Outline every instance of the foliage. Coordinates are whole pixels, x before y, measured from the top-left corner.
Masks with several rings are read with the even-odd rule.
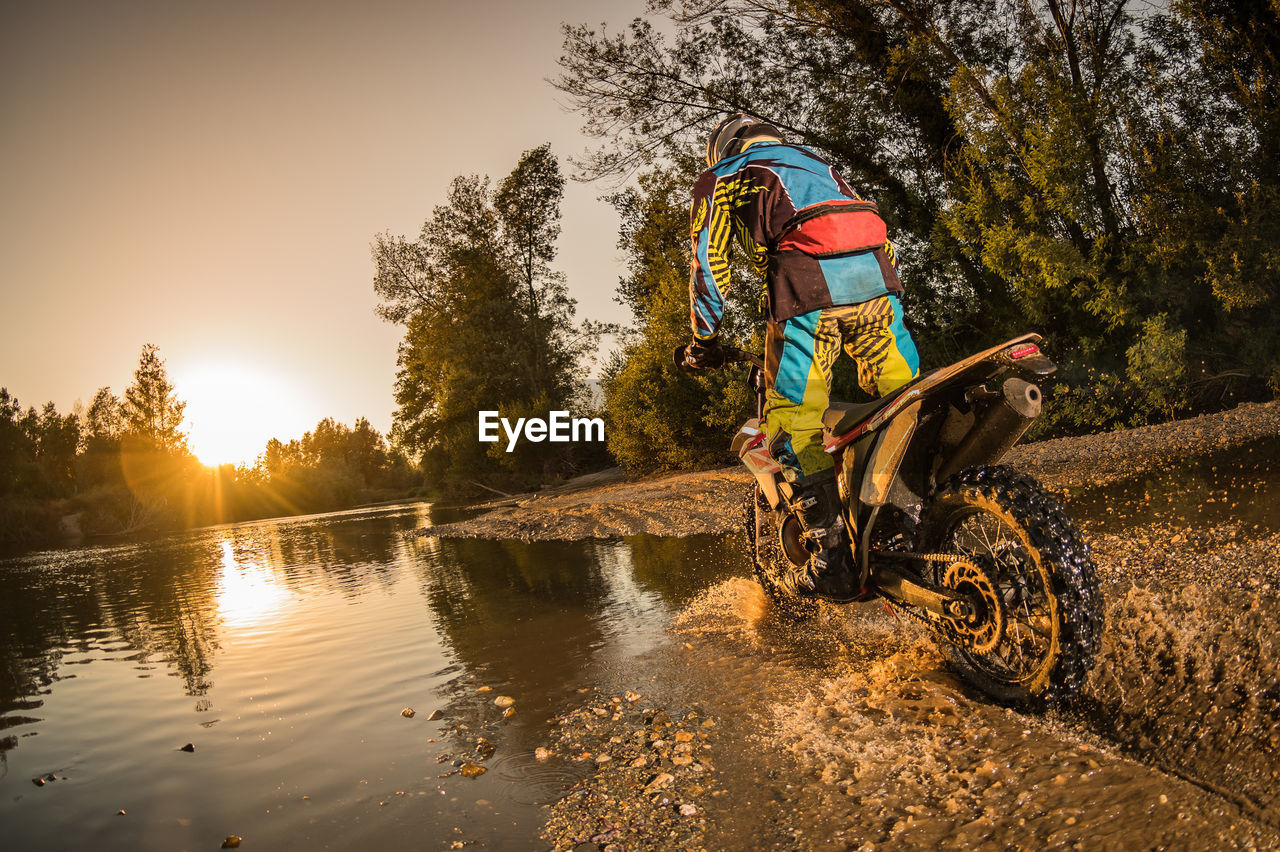
[[[182,453],[186,451],[186,436],[179,431],[183,418],[186,404],[178,398],[154,344],[146,344],[143,348],[133,382],[126,390],[121,411],[123,422],[123,434],[153,450],[165,453]]]
[[[620,281],[618,300],[632,311],[637,325],[604,371],[606,427],[610,451],[618,461],[633,471],[685,469],[729,462],[728,434],[753,411],[754,398],[745,390],[741,370],[710,371],[693,376],[673,370],[673,348],[689,341],[688,189],[696,172],[688,161],[679,166],[651,171],[643,175],[636,186],[612,197],[623,219],[619,246],[625,254],[628,274]],[[748,294],[763,294],[761,279],[744,267],[733,270],[738,289],[747,295],[729,302],[721,334],[723,341],[760,349],[761,300]]]
[[[64,497],[72,490],[74,482],[74,465],[80,437],[80,420],[75,414],[59,415],[53,403],[47,403],[38,411],[32,406],[24,413],[18,400],[0,387],[0,497],[7,495],[42,498]]]
[[[405,459],[390,449],[382,435],[364,418],[358,419],[352,428],[326,417],[301,438],[284,443],[276,439],[270,440],[254,472],[237,473],[237,478],[256,484],[261,497],[291,511],[324,511],[353,505],[379,489],[402,490],[412,482],[413,478]]]
[[[68,518],[86,535],[111,535],[156,531],[278,515],[330,510],[407,494],[419,481],[402,454],[390,449],[383,437],[363,417],[351,428],[327,418],[301,438],[285,443],[272,439],[256,466],[205,468],[186,449],[184,436],[175,428],[184,405],[167,379],[156,347],[144,347],[134,381],[123,403],[106,387],[97,390],[87,410],[60,416],[53,403],[25,410],[7,389],[0,388],[0,544],[55,541]]]
[[[102,387],[96,392],[86,413],[81,436],[78,479],[87,486],[103,485],[120,480],[122,475],[119,464],[121,440],[124,430],[124,421],[121,400],[107,387]]]
[[[607,142],[579,166],[584,175],[626,177],[701,149],[704,134],[725,111],[747,111],[775,123],[793,139],[827,154],[860,192],[877,200],[900,250],[908,316],[928,368],[1023,330],[1041,330],[1070,387],[1100,380],[1108,405],[1094,405],[1094,394],[1063,394],[1056,429],[1067,431],[1208,409],[1234,398],[1260,397],[1280,370],[1280,297],[1275,256],[1280,188],[1276,71],[1280,48],[1280,10],[1263,0],[1237,4],[1181,0],[1162,10],[1128,0],[939,0],[694,0],[659,2],[649,4],[672,22],[662,28],[640,18],[621,34],[568,26],[559,87],[584,115],[585,128]],[[1165,388],[1163,374],[1149,369],[1160,346],[1180,350],[1186,369]]]
[[[378,315],[407,328],[399,352],[395,392],[397,407],[392,435],[396,444],[419,458],[428,478],[454,486],[467,483],[528,485],[573,469],[568,445],[543,444],[507,454],[505,445],[478,442],[478,411],[499,410],[503,417],[546,416],[550,410],[579,410],[587,397],[581,362],[607,328],[590,322],[574,327],[575,302],[568,297],[563,276],[553,270],[564,180],[548,144],[525,152],[511,173],[493,190],[487,178],[461,175],[452,182],[445,204],[435,207],[416,240],[384,234],[377,237],[372,250],[376,268],[373,288],[381,300]]]

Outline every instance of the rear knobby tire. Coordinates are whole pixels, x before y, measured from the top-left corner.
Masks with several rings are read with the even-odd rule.
[[[779,540],[774,512],[769,506],[758,486],[752,485],[744,502],[744,529],[749,556],[752,562],[754,575],[778,615],[787,620],[798,622],[816,617],[820,610],[820,603],[815,599],[801,595],[791,589],[783,578],[792,570],[791,564],[784,554]]]
[[[921,520],[920,551],[965,556],[989,575],[1002,597],[1008,625],[998,645],[982,654],[945,641],[939,642],[961,677],[997,700],[1026,704],[1059,702],[1071,698],[1083,686],[1100,646],[1103,623],[1102,600],[1088,546],[1060,503],[1031,478],[1005,466],[976,466],[961,471],[948,479],[925,508]],[[935,562],[931,579],[940,584],[946,563]]]

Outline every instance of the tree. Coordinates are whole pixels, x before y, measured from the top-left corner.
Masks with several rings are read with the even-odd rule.
[[[102,387],[96,392],[86,413],[83,434],[88,449],[97,444],[105,446],[118,441],[124,429],[122,405],[118,397],[112,393],[109,387]]]
[[[542,327],[545,323],[563,323],[572,317],[572,302],[568,299],[563,276],[550,268],[556,253],[555,242],[559,235],[560,204],[563,197],[564,179],[548,143],[523,154],[514,170],[497,187],[493,200],[518,276],[528,300],[525,309],[529,321],[528,372],[534,396],[547,395],[546,378],[559,372],[543,345],[550,337]]]
[[[392,430],[397,442],[416,454],[444,455],[471,469],[484,468],[484,447],[476,442],[477,409],[527,400],[531,390],[530,357],[518,350],[530,340],[510,257],[500,239],[498,218],[491,205],[488,181],[474,176],[453,181],[446,203],[436,208],[416,243],[384,236],[375,243],[376,289],[384,299],[383,316],[399,315],[408,328],[399,353],[395,395],[398,406]],[[442,458],[433,472],[440,475],[449,464]],[[412,256],[413,267],[397,261]]]
[[[28,469],[35,460],[35,442],[23,427],[22,409],[18,399],[10,394],[7,388],[0,388],[0,497],[23,492]]]
[[[645,173],[635,186],[612,197],[623,219],[619,245],[627,260],[627,275],[620,281],[618,301],[631,309],[636,326],[603,372],[606,430],[611,454],[631,471],[651,471],[702,467],[729,462],[726,435],[753,413],[753,399],[745,389],[740,370],[709,371],[696,375],[677,373],[672,368],[672,350],[689,340],[689,231],[688,192],[695,166],[687,160],[682,166]],[[735,298],[729,299],[721,334],[722,338],[758,350],[762,344],[763,301],[748,294],[762,294],[762,280],[743,264],[734,264]]]
[[[732,110],[754,113],[832,158],[856,188],[877,200],[900,250],[905,300],[927,367],[1031,326],[1043,332],[1073,392],[1053,407],[1061,429],[1088,428],[1217,404],[1231,387],[1255,397],[1280,384],[1279,299],[1275,271],[1277,180],[1277,7],[1259,0],[1240,5],[1181,0],[1166,11],[1128,0],[882,0],[671,0],[650,4],[674,23],[672,38],[642,19],[616,37],[584,27],[567,27],[559,86],[583,113],[586,129],[607,141],[580,166],[585,176],[626,176],[696,149],[715,117]],[[1156,376],[1146,355],[1129,356],[1135,348],[1177,354],[1189,369]]]
[[[169,380],[157,346],[147,343],[143,348],[133,382],[126,390],[122,411],[125,435],[148,445],[152,449],[169,452],[186,453],[186,435],[179,430],[183,417],[186,403],[178,398],[173,386]]]
[[[1269,377],[1272,389],[1280,389],[1280,228],[1280,100],[1276,83],[1280,65],[1280,7],[1262,0],[1224,4],[1210,0],[1181,0],[1170,4],[1170,13],[1151,20],[1141,60],[1150,75],[1143,112],[1135,118],[1133,158],[1139,162],[1141,179],[1133,198],[1135,217],[1144,223],[1145,247],[1151,264],[1169,294],[1171,326],[1186,330],[1185,356],[1190,367],[1187,385],[1193,400],[1214,400],[1226,390],[1248,391]]]
[[[237,472],[237,478],[256,489],[256,502],[266,506],[268,511],[322,511],[346,507],[370,498],[377,489],[406,489],[410,484],[403,458],[389,450],[383,436],[364,418],[358,419],[354,428],[326,417],[300,438],[284,443],[274,438],[269,441],[258,463],[251,471]]]
[[[563,445],[546,445],[516,453],[477,440],[478,411],[496,408],[511,418],[567,408],[585,392],[580,361],[594,346],[602,329],[592,324],[574,327],[574,301],[567,296],[563,277],[552,269],[564,182],[555,159],[546,145],[524,153],[513,171],[493,190],[486,177],[458,177],[453,181],[445,203],[435,208],[415,241],[384,234],[377,237],[373,247],[379,316],[407,327],[399,352],[395,393],[398,406],[392,432],[395,442],[422,460],[424,467],[435,476],[449,475],[452,479],[531,482],[556,473],[570,463]]]
[[[36,450],[42,476],[48,493],[53,496],[66,496],[72,493],[75,487],[75,469],[81,429],[79,419],[74,413],[63,416],[58,413],[53,402],[48,402],[41,411],[37,421]]]
[[[79,461],[79,476],[82,486],[93,486],[118,482],[120,478],[120,458],[121,438],[124,428],[122,403],[109,387],[101,387],[95,394],[84,416]]]

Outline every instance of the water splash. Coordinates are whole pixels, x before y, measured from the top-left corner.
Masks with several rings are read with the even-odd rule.
[[[1280,652],[1272,630],[1280,605],[1269,589],[1277,541],[1245,544],[1231,527],[1175,539],[1162,526],[1099,539],[1096,549],[1109,603],[1103,653],[1078,705],[1055,714],[1027,714],[995,705],[947,672],[934,642],[911,623],[899,623],[879,606],[824,607],[820,617],[801,626],[776,620],[759,586],[745,579],[728,580],[707,590],[675,618],[675,632],[701,656],[705,689],[758,721],[743,748],[755,756],[735,775],[727,755],[722,768],[735,801],[765,786],[765,803],[753,817],[727,809],[717,815],[726,844],[750,831],[762,848],[816,848],[833,841],[854,848],[933,849],[987,847],[1116,849],[1170,847],[1254,848],[1279,846],[1277,799],[1280,733]],[[750,694],[772,689],[753,707]]]

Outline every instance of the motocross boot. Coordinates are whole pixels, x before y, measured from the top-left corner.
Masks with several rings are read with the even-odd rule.
[[[797,479],[792,484],[791,506],[799,519],[804,530],[808,548],[812,554],[807,567],[807,576],[802,582],[818,594],[839,601],[853,600],[861,596],[861,589],[857,588],[849,535],[842,516],[841,505],[834,468]]]

